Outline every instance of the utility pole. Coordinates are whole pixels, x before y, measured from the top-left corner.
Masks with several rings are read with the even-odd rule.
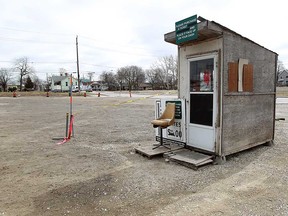
[[[78,90],[80,94],[80,79],[79,66],[79,62],[78,47],[78,34],[76,37],[76,47],[77,61],[77,68],[78,82]]]

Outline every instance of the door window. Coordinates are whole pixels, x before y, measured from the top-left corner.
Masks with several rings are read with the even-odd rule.
[[[207,59],[193,61],[190,62],[190,123],[208,126],[213,126],[213,81],[214,59],[211,58]]]
[[[190,62],[190,92],[213,92],[213,78],[214,60],[212,59],[206,59],[202,60],[194,61]]]

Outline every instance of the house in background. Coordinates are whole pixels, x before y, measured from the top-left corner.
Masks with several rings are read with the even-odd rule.
[[[151,84],[149,83],[140,83],[139,86],[139,90],[153,90]]]
[[[69,91],[70,83],[70,75],[69,77],[67,73],[63,74],[59,75],[61,76],[55,76],[53,75],[51,79],[51,91],[56,92],[62,92]],[[78,80],[73,77],[72,78],[72,85],[74,86],[78,86]]]
[[[281,72],[278,76],[278,84],[281,86],[288,86],[288,70],[285,70]]]
[[[91,83],[92,90],[95,91],[104,91],[108,90],[108,88],[107,84],[106,84],[101,81],[95,81]]]
[[[90,79],[86,79],[84,78],[80,80],[80,87],[81,91],[87,91],[91,92],[90,91],[92,92],[92,88],[91,84],[93,83]]]

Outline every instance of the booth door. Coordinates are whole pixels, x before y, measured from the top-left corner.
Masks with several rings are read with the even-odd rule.
[[[216,93],[215,88],[216,84],[215,79],[215,67],[216,55],[212,55],[203,57],[193,58],[189,60],[189,68],[190,80],[189,78],[190,91],[188,101],[189,105],[187,106],[188,120],[187,136],[188,140],[187,145],[200,149],[205,150],[211,152],[215,152],[215,119],[217,106],[216,105]]]

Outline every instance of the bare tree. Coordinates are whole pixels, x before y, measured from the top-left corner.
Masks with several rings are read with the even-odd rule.
[[[11,80],[12,76],[12,75],[9,69],[3,68],[1,68],[0,71],[0,84],[2,87],[4,92],[8,91],[7,90],[7,86],[9,81]]]
[[[118,69],[117,74],[118,84],[119,82],[127,84],[129,91],[133,90],[131,88],[138,89],[141,82],[142,84],[145,80],[145,74],[142,68],[137,66],[128,66]]]
[[[43,82],[43,83],[45,87],[44,86],[45,89],[44,90],[48,92],[50,91],[50,89],[52,82],[52,78],[50,75],[49,77],[47,73],[46,75],[46,81]]]
[[[42,88],[42,85],[43,81],[36,75],[35,74],[32,78],[34,85],[34,89],[39,91],[40,90],[41,92]]]
[[[280,73],[282,73],[285,69],[286,71],[286,69],[282,61],[280,60],[278,60],[277,63],[277,71],[276,76],[276,80],[277,82],[279,78],[278,78]]]
[[[281,72],[286,69],[282,61],[280,60],[278,60],[277,65],[277,72]]]
[[[20,91],[22,91],[23,78],[28,75],[33,73],[33,68],[28,63],[28,58],[26,57],[21,57],[23,58],[19,58],[15,60],[15,69],[19,71],[20,72],[19,76],[20,74]]]
[[[164,85],[166,89],[171,89],[169,88],[176,89],[177,87],[177,78],[178,72],[177,65],[178,63],[177,58],[171,55],[169,56],[165,56],[161,58],[160,58],[151,66],[151,70],[157,71],[158,75],[159,78]]]
[[[123,70],[118,70],[116,75],[115,77],[117,82],[120,87],[120,90],[123,90],[123,86],[125,82],[125,71]]]
[[[142,68],[139,68],[139,66],[137,71],[136,69],[136,75],[134,83],[134,87],[135,89],[139,89],[141,83],[144,83],[146,79],[145,73]]]
[[[148,82],[151,86],[153,90],[158,89],[162,89],[165,84],[164,82],[161,82],[160,75],[162,74],[162,70],[159,68],[155,68],[153,69],[149,69],[145,71],[147,80]]]
[[[101,75],[100,74],[100,79],[103,83],[107,84],[108,88],[108,90],[115,90],[117,86],[116,79],[115,80],[115,75],[111,72],[103,71]]]

